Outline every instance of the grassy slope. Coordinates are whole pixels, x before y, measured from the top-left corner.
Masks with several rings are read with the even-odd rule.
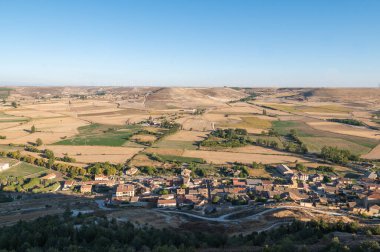
[[[15,166],[10,168],[10,169],[0,173],[1,176],[19,176],[23,177],[32,175],[33,174],[39,174],[49,171],[45,168],[36,166],[26,163],[22,162],[21,163]]]

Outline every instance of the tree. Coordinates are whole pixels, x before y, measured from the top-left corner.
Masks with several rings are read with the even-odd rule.
[[[54,161],[55,157],[54,152],[52,150],[46,149],[45,149],[44,153],[46,158],[51,159],[53,159]]]
[[[159,194],[164,195],[170,194],[168,193],[170,192],[166,189],[161,189],[163,190],[160,190]]]
[[[15,108],[17,108],[18,105],[17,105],[16,101],[12,101],[11,105]]]
[[[295,169],[301,172],[306,172],[307,171],[307,167],[301,163],[297,163],[295,168],[297,168]]]
[[[34,124],[31,128],[31,131],[29,132],[34,133],[36,132],[36,128]]]
[[[41,146],[43,143],[43,141],[39,138],[36,139],[36,144],[37,146]]]
[[[51,158],[49,160],[48,158],[47,168],[51,169],[53,167],[54,163],[55,160]]]
[[[219,196],[215,195],[212,200],[212,201],[213,204],[217,204],[220,200],[221,198]]]

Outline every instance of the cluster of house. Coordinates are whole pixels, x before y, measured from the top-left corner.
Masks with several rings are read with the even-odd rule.
[[[115,180],[103,175],[94,175],[94,180],[77,182],[72,180],[68,180],[64,181],[63,188],[63,190],[67,190],[71,189],[75,187],[79,187],[79,192],[84,194],[88,194],[93,192],[96,187],[103,186],[110,187],[110,188],[115,186],[118,182]]]
[[[282,185],[277,185],[269,186],[269,190],[265,190],[265,186],[256,188],[256,192],[260,192],[265,194],[270,199],[274,194],[281,198],[288,197],[304,206],[315,207],[327,207],[333,209],[338,209],[348,211],[354,214],[358,214],[372,216],[380,215],[380,182],[378,172],[368,171],[358,179],[342,178],[335,173],[313,174],[309,175],[300,173],[295,173],[285,165],[279,165],[276,170],[288,179],[289,183]],[[295,187],[297,193],[294,194]]]
[[[128,181],[111,179],[105,176],[95,176],[94,180],[81,182],[65,181],[64,189],[79,185],[81,193],[90,193],[96,191],[97,186],[106,187],[112,192],[112,196],[108,197],[107,203],[114,205],[130,204],[138,206],[175,207],[188,207],[201,208],[209,202],[221,206],[228,206],[233,203],[226,198],[232,198],[248,204],[253,204],[257,202],[272,202],[284,200],[296,202],[305,207],[320,207],[345,210],[357,214],[378,215],[380,210],[380,181],[375,172],[369,172],[359,179],[340,178],[336,173],[306,174],[294,171],[285,165],[278,165],[277,170],[284,179],[280,181],[268,179],[216,178],[192,178],[190,169],[183,169],[181,175],[176,177],[165,177],[141,178]]]

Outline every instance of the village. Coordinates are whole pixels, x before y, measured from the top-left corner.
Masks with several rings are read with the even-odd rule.
[[[284,217],[278,217],[275,221],[287,221],[289,216],[297,220],[305,218],[304,212],[319,212],[327,215],[336,214],[363,220],[379,217],[380,195],[378,176],[380,138],[378,127],[379,116],[376,96],[371,100],[363,100],[363,107],[350,103],[352,95],[363,97],[373,90],[334,90],[337,101],[331,102],[326,98],[333,90],[285,89],[186,88],[33,88],[10,89],[0,117],[3,127],[0,142],[0,185],[4,211],[2,224],[14,223],[20,218],[31,220],[48,214],[63,213],[68,209],[78,212],[105,212],[120,219],[124,216],[146,222],[150,216],[163,211],[171,218],[179,215],[209,221],[219,220],[227,214],[237,214],[244,209],[251,214],[259,214],[269,209],[280,215],[281,209],[303,209],[302,213],[293,211]],[[137,218],[131,215],[137,212],[147,213]],[[164,219],[159,225],[173,223]],[[308,216],[309,221],[316,216]]]
[[[96,175],[93,180],[80,182],[64,181],[62,191],[70,191],[90,197],[102,198],[106,207],[113,209],[127,207],[163,208],[191,211],[200,214],[222,213],[226,211],[233,211],[235,206],[257,206],[282,204],[287,203],[309,208],[344,212],[348,214],[364,217],[375,217],[380,216],[380,185],[377,180],[378,174],[374,172],[368,171],[358,180],[338,177],[334,172],[323,174],[307,174],[290,169],[287,165],[280,164],[275,167],[281,176],[270,179],[244,178],[191,178],[191,170],[183,168],[180,176],[174,177],[148,177],[140,176],[135,178],[130,176],[118,177],[109,177],[102,175]],[[55,175],[43,177],[45,179],[53,179]]]

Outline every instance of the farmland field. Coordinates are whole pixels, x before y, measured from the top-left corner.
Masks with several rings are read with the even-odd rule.
[[[246,101],[240,99],[248,96],[244,89],[238,90],[227,88],[157,88],[109,89],[109,96],[95,96],[92,88],[66,89],[73,94],[64,97],[51,99],[51,93],[56,92],[54,88],[39,90],[39,94],[48,93],[47,98],[42,99],[36,98],[35,87],[29,92],[28,88],[11,91],[11,98],[19,101],[20,106],[13,108],[9,101],[0,111],[0,128],[5,139],[0,139],[0,151],[20,150],[24,154],[23,146],[35,144],[37,138],[42,138],[43,144],[39,149],[52,149],[56,156],[61,158],[66,154],[77,160],[73,164],[83,167],[92,162],[108,161],[112,163],[123,163],[129,159],[129,164],[151,164],[155,166],[163,165],[148,159],[146,153],[154,153],[170,159],[182,157],[187,158],[200,158],[216,164],[224,164],[236,161],[247,163],[255,161],[268,164],[289,163],[302,159],[303,155],[284,151],[291,140],[288,135],[292,129],[296,130],[297,135],[311,154],[320,152],[322,146],[336,146],[342,149],[349,149],[352,153],[370,157],[377,157],[377,149],[371,150],[380,143],[378,132],[364,127],[353,127],[325,121],[332,118],[352,118],[367,122],[375,119],[371,116],[380,108],[341,102],[332,102],[330,98],[319,102],[318,97],[308,100],[292,99],[292,94],[297,94],[298,90],[257,90],[258,94],[254,99]],[[217,127],[224,128],[243,128],[247,130],[248,146],[235,148],[214,148],[198,147],[198,143],[204,140]],[[165,135],[166,129],[156,125],[164,120],[179,123],[181,129],[171,135]],[[78,90],[88,93],[88,97],[82,99],[75,95]],[[268,135],[270,127],[278,132],[281,136]],[[249,143],[258,139],[264,140],[259,147]],[[263,146],[274,141],[278,145],[272,149]],[[34,124],[37,130],[34,134],[29,131]],[[377,96],[373,96],[371,103],[374,107]],[[25,153],[32,156],[36,153]],[[289,97],[284,101],[283,96]],[[13,92],[18,95],[12,97]]]
[[[298,105],[288,104],[290,105],[274,104],[265,104],[265,106],[267,106],[271,108],[288,112],[292,113],[303,112],[329,113],[348,113],[352,111],[351,109],[342,106],[336,105],[324,105],[316,106]]]
[[[121,146],[127,141],[128,141],[133,134],[135,128],[131,127],[130,131],[121,131],[120,128],[106,125],[96,124],[85,126],[78,128],[79,134],[71,138],[60,141],[54,144],[59,145],[80,145],[101,146]]]
[[[362,157],[370,159],[380,160],[380,143],[379,145],[375,147],[372,151]]]
[[[50,145],[45,148],[53,151],[57,157],[62,157],[66,154],[71,157],[76,159],[76,162],[81,163],[87,163],[108,161],[112,163],[123,163],[141,150],[143,148],[126,147],[104,146],[80,146],[58,145]]]
[[[48,169],[41,167],[40,167],[23,162],[21,162],[21,163],[1,173],[0,172],[0,176],[19,176],[24,177],[31,176],[35,177],[43,173],[48,171]]]
[[[222,127],[226,127],[243,128],[250,128],[263,129],[267,129],[271,127],[272,125],[271,121],[264,119],[256,117],[240,117],[241,121],[240,122],[232,123],[221,124]]]
[[[164,161],[175,162],[179,162],[192,163],[190,162],[199,163],[203,163],[205,162],[204,159],[200,158],[190,157],[183,156],[165,155],[157,155]]]
[[[302,141],[308,148],[309,152],[312,152],[319,153],[324,146],[328,146],[337,147],[341,149],[345,149],[349,150],[354,154],[359,154],[359,155],[368,153],[371,149],[371,148],[364,145],[360,145],[360,143],[353,142],[343,139],[339,138],[319,137],[300,137]]]
[[[325,131],[320,129],[314,129],[304,122],[298,121],[277,121],[273,123],[274,129],[281,134],[285,135],[289,133],[291,129],[295,129],[300,137],[310,143],[311,143],[311,149],[315,151],[319,150],[324,142],[329,144],[325,145],[334,145],[335,142],[337,146],[341,146],[346,144],[347,148],[354,147],[354,152],[363,154],[369,151],[376,146],[379,142],[379,140],[371,138],[354,136],[355,135],[350,135],[340,134],[336,132]],[[314,139],[316,139],[314,144],[313,141]]]
[[[209,162],[216,164],[222,164],[235,162],[250,163],[254,161],[259,163],[268,164],[285,163],[294,162],[297,160],[300,162],[308,162],[301,158],[296,156],[282,155],[263,154],[247,153],[241,153],[222,151],[215,151],[193,150],[185,150],[182,156],[191,157],[201,158]]]
[[[160,148],[185,149],[196,149],[197,147],[196,143],[192,141],[188,141],[172,140],[168,140],[164,139],[160,141],[159,141],[152,146],[152,147],[156,148]]]

